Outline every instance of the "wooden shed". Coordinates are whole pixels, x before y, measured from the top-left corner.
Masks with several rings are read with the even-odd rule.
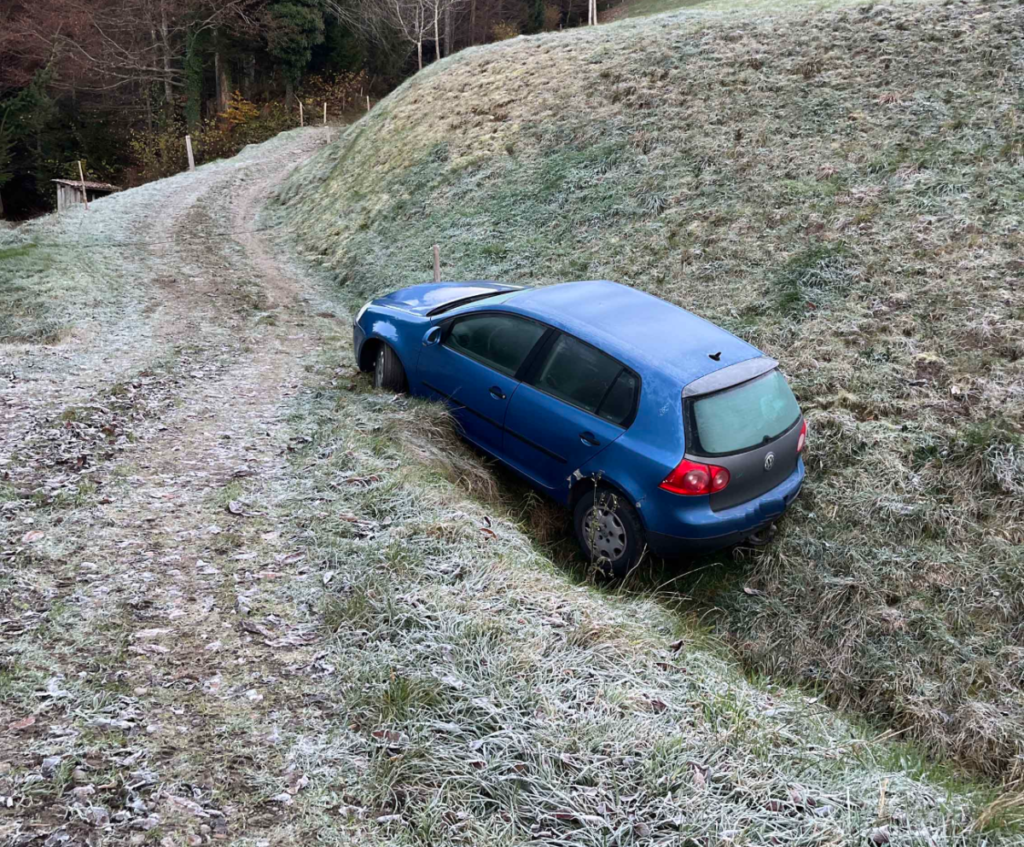
[[[106,183],[76,180],[55,179],[51,181],[56,184],[58,212],[63,211],[74,204],[81,204],[86,202],[86,198],[90,201],[121,190],[119,187]]]

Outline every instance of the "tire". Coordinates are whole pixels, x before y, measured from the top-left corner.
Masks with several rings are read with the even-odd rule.
[[[576,504],[574,512],[574,530],[583,553],[587,560],[601,569],[606,575],[619,579],[625,577],[639,562],[646,547],[645,533],[635,510],[622,495],[608,488],[601,487],[587,491]]]
[[[382,343],[375,358],[373,374],[373,384],[375,388],[401,394],[406,388],[406,379],[403,366],[395,351],[386,343]]]

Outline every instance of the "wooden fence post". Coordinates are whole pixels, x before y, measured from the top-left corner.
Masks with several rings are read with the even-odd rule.
[[[87,191],[84,178],[84,173],[81,160],[78,161],[78,166],[80,174],[81,187],[83,194],[83,198],[85,205],[87,211],[89,207],[87,195]]]
[[[301,99],[299,101],[300,123],[300,127],[304,127],[304,116],[303,105]]]
[[[434,271],[434,282],[439,283],[441,279],[440,270],[440,266],[439,245],[435,244],[433,247]]]
[[[185,140],[189,170],[190,171],[195,171],[195,165],[193,152],[190,135],[186,135]]]
[[[323,105],[323,125],[326,126],[327,124],[327,102],[325,101]]]
[[[370,99],[369,95],[366,95],[366,105],[367,111],[370,111],[371,106],[370,105]]]

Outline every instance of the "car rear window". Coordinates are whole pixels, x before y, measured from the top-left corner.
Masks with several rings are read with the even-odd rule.
[[[798,403],[783,375],[776,369],[763,376],[711,395],[691,400],[691,413],[701,453],[715,455],[737,452],[755,447],[780,435],[791,427],[801,415]]]

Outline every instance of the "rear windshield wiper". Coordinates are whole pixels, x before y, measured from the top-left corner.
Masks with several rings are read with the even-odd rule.
[[[427,312],[427,316],[431,317],[462,306],[484,299],[501,294],[507,294],[516,289],[505,289],[492,291],[463,298],[441,305]]]

